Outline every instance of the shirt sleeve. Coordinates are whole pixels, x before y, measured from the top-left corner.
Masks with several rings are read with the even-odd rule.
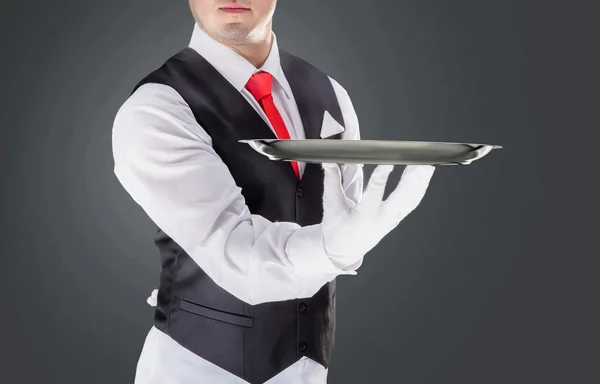
[[[278,301],[312,296],[325,284],[341,274],[357,274],[353,270],[337,268],[324,251],[321,224],[304,227],[292,222],[271,222],[261,216],[250,213],[241,191],[226,166],[214,150],[210,136],[198,125],[189,107],[175,90],[162,84],[144,84],[120,108],[115,118],[112,134],[114,173],[124,188],[155,224],[168,235],[220,286],[238,298],[252,305],[272,301]],[[302,227],[302,236],[288,244],[289,237]]]

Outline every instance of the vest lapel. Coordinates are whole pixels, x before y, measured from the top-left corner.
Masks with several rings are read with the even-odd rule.
[[[301,69],[287,52],[280,50],[280,60],[283,71],[290,86],[299,110],[303,125],[306,139],[320,139],[320,129],[324,112],[322,102],[320,104],[319,95],[311,83],[310,78],[300,71]]]

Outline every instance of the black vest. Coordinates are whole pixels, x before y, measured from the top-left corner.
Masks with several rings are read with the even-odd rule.
[[[252,384],[263,383],[305,356],[328,368],[334,342],[335,326],[335,280],[325,285],[311,298],[265,303],[252,306],[238,299],[217,285],[190,257],[184,250],[159,228],[154,241],[161,253],[162,267],[154,325],[190,351]],[[178,92],[189,106],[199,124],[211,136],[213,148],[227,166],[243,195],[251,213],[263,216],[272,222],[279,221],[295,222],[302,226],[320,223],[322,219],[323,172],[319,164],[307,164],[299,182],[290,163],[286,161],[273,161],[255,151],[247,144],[237,142],[241,139],[276,139],[275,135],[267,124],[248,102],[221,74],[193,49],[187,47],[169,59],[159,68],[139,82],[134,90],[146,83],[158,83],[168,85]],[[307,139],[319,139],[325,110],[343,126],[344,122],[334,90],[328,77],[310,64],[284,51],[280,51],[281,65],[290,85],[299,109]],[[338,134],[328,138],[342,138]]]

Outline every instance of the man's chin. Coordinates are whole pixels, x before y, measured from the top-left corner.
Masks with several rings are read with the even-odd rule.
[[[229,25],[221,29],[217,34],[217,38],[222,41],[229,43],[235,43],[240,44],[249,42],[249,37],[251,30],[245,26],[237,24],[239,25]]]

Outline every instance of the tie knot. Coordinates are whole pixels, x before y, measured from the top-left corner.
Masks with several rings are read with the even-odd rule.
[[[253,96],[258,101],[272,93],[272,75],[267,72],[262,71],[256,73],[251,76],[246,85],[246,87]]]

